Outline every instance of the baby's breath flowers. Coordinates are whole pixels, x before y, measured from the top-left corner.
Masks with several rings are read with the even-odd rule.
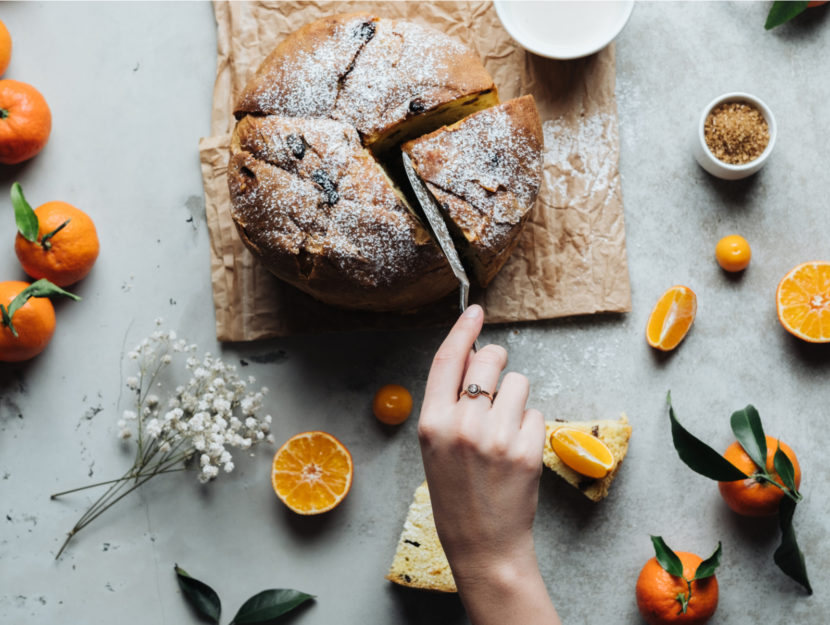
[[[258,416],[268,389],[248,390],[256,382],[252,375],[243,380],[236,372],[236,368],[207,353],[200,359],[194,355],[198,348],[177,337],[176,332],[157,329],[126,356],[137,368],[136,375],[126,378],[126,385],[136,400],[132,407],[124,412],[117,424],[120,439],[136,441],[136,453],[133,466],[120,478],[57,493],[52,498],[92,487],[109,485],[107,491],[93,503],[71,530],[56,557],[60,556],[74,535],[122,498],[156,475],[183,470],[189,466],[197,465],[199,482],[206,483],[217,477],[221,471],[231,472],[235,467],[230,449],[248,450],[261,441],[274,442],[270,433],[271,415]],[[163,402],[159,396],[175,375],[173,364],[183,358],[185,369],[191,375],[187,382],[176,387],[167,401]],[[160,327],[162,322],[159,318],[155,324]]]

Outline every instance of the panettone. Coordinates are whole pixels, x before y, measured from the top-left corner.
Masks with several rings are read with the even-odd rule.
[[[479,284],[486,286],[495,276],[518,242],[518,236],[528,218],[541,182],[541,155],[543,140],[541,124],[533,96],[527,95],[471,115],[453,125],[404,144],[402,149],[410,155],[414,168],[444,212],[459,249]]]
[[[520,124],[519,135],[538,139],[525,169],[538,173],[542,135],[531,128],[528,106],[536,110],[531,97],[498,105],[497,88],[474,52],[445,34],[410,21],[382,19],[364,12],[327,17],[302,27],[283,41],[263,62],[238,98],[234,111],[238,121],[233,134],[228,175],[233,217],[242,240],[273,274],[322,301],[337,306],[378,311],[414,309],[439,299],[458,287],[448,263],[421,214],[408,200],[409,187],[401,171],[401,142],[429,134],[444,126],[449,136],[469,135],[465,120],[475,129],[477,115],[489,114],[508,125]],[[486,255],[470,256],[486,268],[474,271],[485,285],[509,255],[535,196],[536,180],[532,198],[523,193],[508,217],[510,233],[492,239]],[[505,222],[504,184],[533,187],[499,176],[495,201],[469,201],[481,217],[492,208],[496,223]],[[496,135],[485,146],[487,159],[504,152],[511,159],[519,158],[514,136]],[[465,232],[466,222],[450,225],[454,232]],[[461,212],[449,210],[448,219]]]

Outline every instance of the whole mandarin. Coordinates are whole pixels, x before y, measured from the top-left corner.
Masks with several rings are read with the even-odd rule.
[[[30,84],[4,78],[0,83],[0,163],[9,165],[19,163],[31,158],[40,152],[47,143],[51,130],[52,119],[50,110],[43,95]]]
[[[715,575],[701,580],[691,581],[690,588],[683,579],[673,576],[662,568],[653,556],[646,563],[641,571],[636,584],[636,598],[638,609],[644,620],[650,625],[701,625],[709,620],[717,609],[719,594],[718,583]],[[686,552],[675,552],[683,566],[683,574],[686,579],[693,580],[698,565],[702,562],[702,558],[694,554]],[[691,587],[691,594],[685,614],[681,610],[682,605],[678,599],[678,595],[686,595],[689,591]]]
[[[17,333],[17,337],[4,322],[0,319],[0,362],[19,362],[31,359],[43,351],[53,336],[56,324],[55,312],[52,304],[48,298],[31,298],[16,311],[12,318],[12,323]],[[16,296],[30,285],[21,281],[0,282],[0,303],[8,311],[9,306]]]
[[[100,247],[95,226],[92,220],[86,213],[66,202],[53,201],[46,203],[34,210],[39,222],[38,240],[32,243],[18,233],[15,240],[15,252],[25,272],[34,279],[45,278],[62,287],[73,284],[86,276],[92,268],[98,256]],[[56,233],[44,242],[44,236],[52,232]]]
[[[743,271],[748,265],[751,259],[751,249],[749,244],[746,239],[739,235],[729,235],[724,237],[717,243],[715,253],[718,264],[726,271],[731,272]]]
[[[733,511],[743,516],[760,517],[775,515],[778,511],[781,499],[785,496],[783,490],[774,485],[764,481],[760,482],[753,478],[718,483],[720,494]],[[786,444],[766,435],[767,453],[766,467],[778,484],[784,485],[774,468],[774,456],[779,444],[781,449],[790,460],[794,469],[794,481],[797,489],[801,485],[801,469],[794,451]],[[724,457],[745,473],[750,476],[758,470],[757,466],[739,443],[735,441],[725,450]]]
[[[411,395],[407,389],[402,386],[395,384],[389,384],[380,388],[375,395],[373,402],[373,412],[377,419],[386,424],[391,425],[397,425],[404,422],[409,416],[412,410],[413,403]]]

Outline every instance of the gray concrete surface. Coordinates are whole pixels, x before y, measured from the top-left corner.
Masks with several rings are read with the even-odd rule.
[[[395,380],[419,395],[441,331],[329,336],[218,346],[215,341],[197,140],[208,132],[216,34],[209,4],[2,4],[0,15],[15,39],[14,57],[5,76],[36,84],[53,107],[54,131],[45,152],[28,164],[0,170],[0,198],[19,179],[33,204],[60,197],[90,212],[98,223],[103,252],[92,274],[76,288],[84,302],[58,304],[58,332],[47,352],[26,366],[0,366],[0,623],[197,623],[180,595],[172,570],[175,561],[219,591],[227,623],[245,598],[262,588],[291,586],[317,595],[317,601],[287,623],[466,623],[458,599],[401,590],[384,580],[412,492],[422,478],[414,418],[395,430],[378,425],[368,407],[376,387]],[[622,174],[633,297],[632,313],[487,329],[485,339],[509,346],[512,368],[530,376],[533,404],[549,417],[592,418],[627,412],[634,427],[630,453],[608,499],[595,506],[549,473],[542,478],[536,534],[544,576],[565,623],[640,623],[634,600],[635,576],[652,553],[648,534],[662,534],[674,548],[709,554],[719,539],[725,544],[716,623],[826,623],[830,559],[827,444],[830,350],[801,343],[784,333],[775,317],[774,290],[782,274],[801,261],[829,256],[830,229],[827,186],[830,10],[768,34],[762,27],[769,3],[638,4],[617,45]],[[238,363],[272,389],[268,401],[278,442],[300,430],[320,428],[334,433],[349,446],[357,463],[354,488],[340,509],[319,518],[297,518],[274,497],[269,482],[270,449],[238,459],[236,472],[202,488],[191,475],[162,476],[83,531],[60,562],[53,559],[64,534],[92,499],[88,493],[50,502],[51,492],[120,475],[131,460],[116,439],[123,379],[122,350],[149,333],[156,316],[191,340]],[[774,523],[744,521],[727,511],[713,484],[682,466],[672,450],[664,400],[670,388],[680,417],[701,437],[722,448],[731,441],[727,417],[748,402],[757,405],[769,433],[786,439],[800,456],[806,500],[797,510],[796,527],[817,593],[808,598],[771,563],[778,535]],[[744,182],[723,183],[708,176],[694,162],[687,143],[698,112],[714,95],[742,89],[762,97],[778,116],[777,150],[762,173]],[[699,293],[698,319],[678,351],[661,358],[647,346],[642,333],[650,308],[665,287],[685,283]],[[745,275],[731,280],[714,264],[713,249],[720,236],[736,232],[748,237],[755,255]],[[22,278],[12,247],[13,225],[9,201],[0,199],[0,279]]]

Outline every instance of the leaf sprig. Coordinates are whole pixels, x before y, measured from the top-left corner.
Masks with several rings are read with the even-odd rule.
[[[81,301],[80,297],[74,294],[64,290],[46,279],[41,279],[31,284],[20,292],[9,304],[7,309],[3,304],[0,304],[0,327],[5,326],[10,330],[14,337],[18,337],[18,333],[13,323],[13,318],[18,309],[24,306],[30,298],[40,298],[51,297],[60,295],[71,299],[75,301]]]
[[[686,582],[687,591],[678,593],[676,599],[680,604],[680,610],[677,614],[685,614],[692,597],[692,582],[705,579],[714,575],[716,570],[720,564],[720,560],[722,553],[722,545],[720,540],[714,553],[699,564],[692,579],[687,579],[684,574],[682,562],[675,552],[666,544],[662,537],[652,535],[651,539],[655,550],[655,557],[660,566],[671,575],[679,578]]]
[[[267,623],[295,609],[307,601],[314,600],[314,596],[300,591],[289,589],[267,589],[256,594],[244,602],[229,625],[252,625],[260,623]],[[183,569],[176,564],[174,568],[179,586],[191,607],[204,619],[217,625],[220,621],[221,609],[221,602],[217,593],[205,583],[192,577]]]
[[[51,239],[69,223],[69,219],[60,224],[57,228],[45,234],[38,240],[40,224],[37,215],[25,198],[20,183],[14,182],[11,188],[11,198],[17,227],[19,232],[23,238],[32,243],[38,243],[45,250],[51,249],[52,245]]]
[[[779,505],[779,522],[783,539],[774,554],[774,561],[783,572],[800,584],[812,595],[812,590],[807,573],[804,557],[797,542],[792,521],[796,505],[804,497],[796,488],[794,467],[789,457],[778,446],[773,457],[774,472],[779,476],[780,482],[767,467],[768,450],[765,435],[758,411],[751,405],[733,413],[730,420],[731,428],[738,442],[756,466],[756,470],[749,476],[716,451],[698,439],[684,428],[677,419],[671,401],[671,393],[667,397],[674,446],[681,460],[694,471],[713,480],[720,482],[752,479],[758,482],[773,485],[783,491],[784,495]]]

